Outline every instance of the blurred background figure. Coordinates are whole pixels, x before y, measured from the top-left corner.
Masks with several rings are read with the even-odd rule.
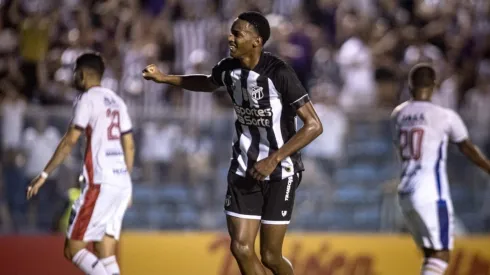
[[[169,74],[210,73],[211,66],[228,54],[227,39],[231,21],[243,10],[256,10],[268,15],[272,33],[266,49],[280,56],[291,65],[310,94],[325,128],[325,133],[303,151],[306,168],[304,184],[299,187],[296,199],[297,206],[291,226],[293,230],[381,231],[398,233],[404,227],[394,210],[396,191],[387,183],[398,177],[399,169],[392,146],[388,120],[392,108],[408,98],[407,79],[408,69],[417,62],[429,62],[436,66],[438,77],[434,103],[454,110],[464,117],[474,141],[490,155],[490,113],[486,110],[490,103],[490,5],[489,1],[335,0],[164,0],[57,1],[37,0],[2,0],[0,4],[0,89],[1,127],[0,232],[49,232],[63,227],[53,221],[66,220],[65,206],[54,201],[69,202],[76,194],[75,180],[83,161],[83,150],[77,151],[52,180],[36,202],[37,206],[27,204],[24,198],[25,184],[40,171],[39,166],[55,148],[54,142],[67,127],[77,93],[71,86],[73,63],[80,53],[90,49],[102,52],[107,66],[102,85],[114,90],[127,102],[134,124],[134,134],[138,152],[133,175],[134,183],[133,207],[126,213],[125,228],[146,230],[160,229],[191,230],[224,228],[222,209],[230,152],[228,143],[232,136],[233,108],[226,89],[220,89],[212,95],[191,93],[141,79],[141,71],[147,64],[156,63],[162,71]],[[489,232],[490,223],[488,178],[475,170],[457,153],[450,149],[448,168],[457,215],[466,233]]]

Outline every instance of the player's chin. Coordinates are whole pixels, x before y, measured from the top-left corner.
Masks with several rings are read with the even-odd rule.
[[[240,55],[238,55],[236,50],[232,51],[230,49],[229,53],[230,57],[235,58],[239,56]]]

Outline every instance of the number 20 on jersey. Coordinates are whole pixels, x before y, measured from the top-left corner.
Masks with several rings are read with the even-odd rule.
[[[419,160],[421,156],[421,150],[424,134],[424,130],[421,128],[414,128],[406,130],[402,128],[399,133],[400,151],[401,156],[404,161],[411,160]]]

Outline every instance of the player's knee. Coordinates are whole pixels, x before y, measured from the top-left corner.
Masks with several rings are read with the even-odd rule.
[[[281,253],[278,253],[266,248],[265,249],[261,249],[261,260],[264,265],[269,268],[273,268],[278,266],[280,265],[282,260],[282,256]]]
[[[233,240],[232,239],[230,248],[233,255],[237,258],[244,259],[252,257],[254,252],[253,249],[253,245],[246,242],[241,241],[237,240]]]

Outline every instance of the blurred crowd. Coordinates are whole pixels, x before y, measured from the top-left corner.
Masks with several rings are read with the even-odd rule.
[[[107,66],[102,85],[117,91],[133,110],[138,128],[139,153],[138,159],[142,181],[155,182],[164,175],[170,181],[183,178],[190,183],[211,177],[208,167],[221,165],[212,161],[216,138],[227,144],[231,126],[220,122],[219,117],[231,116],[230,101],[222,90],[212,96],[180,90],[169,86],[150,83],[141,79],[141,69],[154,62],[165,72],[173,74],[209,73],[213,65],[228,54],[227,37],[231,23],[238,14],[247,10],[255,10],[267,14],[273,33],[265,48],[286,60],[293,68],[313,99],[317,111],[328,131],[303,151],[306,157],[317,161],[322,173],[334,175],[336,164],[342,159],[351,116],[391,108],[408,98],[406,79],[410,67],[419,62],[431,62],[438,72],[438,86],[433,102],[460,112],[465,119],[474,142],[490,154],[490,113],[486,109],[490,102],[490,2],[486,0],[105,0],[0,0],[0,69],[2,165],[2,182],[0,186],[0,222],[4,230],[23,228],[51,229],[56,216],[39,218],[47,213],[61,213],[64,206],[49,203],[65,196],[64,192],[78,183],[79,163],[76,157],[65,163],[66,173],[62,170],[51,178],[65,185],[55,184],[35,203],[50,205],[38,213],[23,200],[24,189],[28,181],[40,171],[53,151],[68,121],[48,119],[45,110],[61,110],[72,105],[77,93],[70,85],[74,60],[84,51],[95,50],[102,53]],[[182,162],[192,174],[172,168]]]

